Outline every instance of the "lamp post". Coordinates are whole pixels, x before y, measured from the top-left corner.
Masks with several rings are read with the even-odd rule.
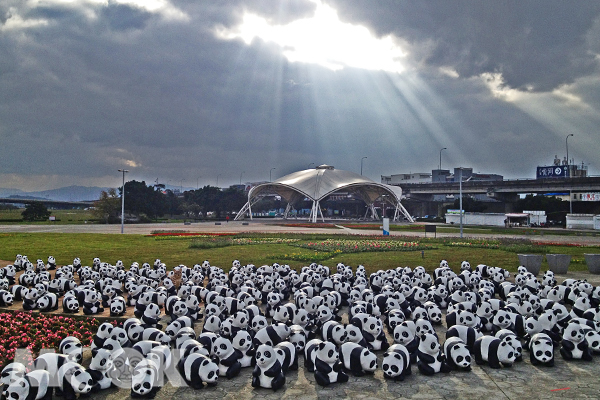
[[[180,182],[180,192],[183,196],[183,193],[182,184],[185,179],[181,179]]]
[[[218,186],[219,176],[222,174],[218,174],[216,180],[216,186],[218,189]]]
[[[122,180],[122,185],[123,183],[122,190],[122,199],[121,228],[121,234],[125,233],[124,232],[124,211],[125,191],[125,186],[124,188],[125,182],[124,180],[125,174],[129,172],[129,170],[122,169],[118,169],[119,172],[122,172],[123,179]]]
[[[274,166],[272,169],[271,167],[269,174],[270,174],[270,178],[269,182],[272,182],[272,171],[276,169]]]
[[[574,136],[574,134],[568,134],[566,137],[565,141],[566,143],[566,150],[567,162],[567,166],[571,165],[570,164],[569,158],[568,145],[568,139],[570,136]]]
[[[243,175],[245,171],[242,171],[240,175],[240,184],[241,186],[242,179],[242,175]]]
[[[442,161],[442,151],[448,149],[445,147],[441,149],[440,150],[440,154],[439,158],[440,162],[439,164],[439,168],[441,171]]]
[[[462,189],[462,166],[458,169],[460,170],[459,179],[459,205],[460,211],[459,209],[460,217],[460,238],[463,238],[463,210]]]
[[[199,176],[198,178],[197,176],[197,191],[199,188],[199,179],[203,176]]]
[[[368,158],[366,157],[366,155],[365,157],[362,157],[361,160],[361,177],[363,174],[363,160]]]

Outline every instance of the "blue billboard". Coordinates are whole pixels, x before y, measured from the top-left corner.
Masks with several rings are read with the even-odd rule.
[[[569,177],[569,169],[567,165],[560,166],[556,166],[537,167],[537,171],[536,176],[537,179],[552,178],[565,178]]]

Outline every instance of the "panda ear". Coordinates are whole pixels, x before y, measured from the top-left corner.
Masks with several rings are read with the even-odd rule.
[[[319,350],[323,350],[325,347],[325,342],[323,342],[319,344]]]
[[[92,351],[92,358],[95,357],[98,352],[99,348],[93,348]]]

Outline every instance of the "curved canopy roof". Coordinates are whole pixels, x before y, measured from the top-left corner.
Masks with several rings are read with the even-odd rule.
[[[365,177],[349,171],[339,170],[327,165],[322,165],[312,169],[298,171],[280,178],[270,183],[262,184],[252,188],[249,193],[249,200],[261,194],[275,193],[281,196],[289,202],[293,203],[300,199],[307,198],[313,201],[320,201],[337,191],[346,191],[357,195],[369,204],[383,195],[393,196],[393,202],[400,202],[402,191],[400,187],[377,183]]]

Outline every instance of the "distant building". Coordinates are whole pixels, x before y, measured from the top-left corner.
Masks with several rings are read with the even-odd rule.
[[[381,183],[389,185],[397,185],[411,183],[432,183],[432,174],[424,172],[420,173],[416,172],[414,173],[402,174],[398,174],[387,176],[381,176]]]

